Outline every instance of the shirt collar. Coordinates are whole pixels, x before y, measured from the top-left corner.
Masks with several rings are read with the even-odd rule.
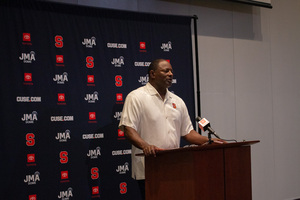
[[[158,91],[148,82],[146,85],[146,89],[147,89],[150,95],[159,95]],[[166,89],[167,91],[165,96],[165,100],[171,98],[172,98],[171,95],[172,93],[167,89]]]

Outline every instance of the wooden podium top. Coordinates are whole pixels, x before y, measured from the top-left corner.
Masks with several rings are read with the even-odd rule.
[[[181,147],[179,148],[162,150],[157,152],[156,155],[164,154],[169,153],[177,152],[194,151],[199,151],[213,149],[228,148],[242,146],[249,146],[253,144],[261,142],[259,140],[255,140],[253,141],[249,141],[237,142],[221,144],[211,144],[197,145],[193,145],[186,147]],[[136,154],[136,156],[144,156],[143,152],[139,154]]]

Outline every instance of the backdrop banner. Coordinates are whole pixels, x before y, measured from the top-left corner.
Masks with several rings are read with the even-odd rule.
[[[152,59],[165,58],[172,64],[174,72],[173,84],[170,90],[181,97],[186,102],[192,122],[195,118],[194,90],[191,36],[191,17],[148,14],[44,2],[26,1],[19,1],[19,3],[0,3],[0,20],[1,102],[1,166],[2,198],[9,199],[51,200],[56,199],[66,200],[101,199],[111,200],[126,199],[136,200],[140,199],[137,183],[131,178],[131,145],[126,139],[123,132],[118,129],[119,122],[125,97],[130,91],[146,84],[148,80],[147,69]]]

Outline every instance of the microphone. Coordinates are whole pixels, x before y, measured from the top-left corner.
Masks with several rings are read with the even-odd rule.
[[[196,118],[197,123],[198,121],[199,127],[202,131],[206,131],[207,130],[214,135],[219,139],[221,139],[212,128],[211,129],[210,123],[206,118],[202,118],[198,116],[197,118],[196,116]]]

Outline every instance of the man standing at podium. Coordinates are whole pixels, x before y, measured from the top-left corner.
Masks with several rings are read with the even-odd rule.
[[[167,61],[163,59],[157,59],[152,61],[148,69],[149,81],[146,85],[133,91],[128,94],[125,101],[119,126],[127,138],[132,144],[132,177],[138,181],[141,190],[144,194],[145,182],[145,172],[144,157],[135,155],[139,153],[143,153],[147,156],[156,156],[156,152],[163,149],[179,148],[181,136],[190,143],[200,145],[208,141],[208,138],[197,133],[194,129],[188,113],[187,107],[181,98],[169,91],[168,88],[172,85],[173,71],[171,64]],[[145,198],[143,193],[143,198]]]

